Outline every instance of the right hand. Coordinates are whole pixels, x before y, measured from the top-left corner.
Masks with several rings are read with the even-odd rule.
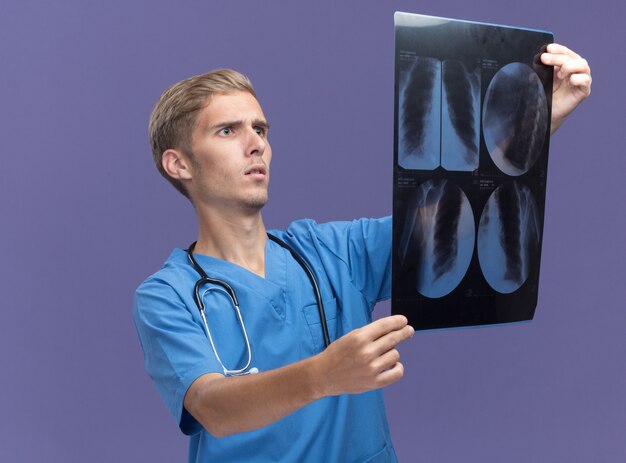
[[[542,64],[554,66],[554,76],[553,85],[551,133],[554,133],[567,117],[591,92],[591,70],[587,61],[575,52],[564,46],[554,43],[548,45],[545,53],[541,55]]]
[[[399,343],[413,337],[414,329],[407,322],[406,316],[394,315],[377,320],[361,328],[353,330],[331,344],[318,357],[320,369],[318,373],[322,396],[327,396],[343,394],[355,394],[387,386],[402,378],[404,371],[404,367],[399,361],[399,353],[396,348]]]

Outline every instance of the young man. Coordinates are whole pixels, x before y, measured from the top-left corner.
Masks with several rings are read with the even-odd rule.
[[[190,252],[176,248],[160,271],[146,280],[137,290],[133,315],[145,357],[145,366],[182,431],[191,436],[189,462],[230,461],[396,462],[384,409],[381,388],[399,380],[404,373],[396,346],[414,334],[403,316],[391,316],[372,322],[371,312],[376,302],[390,297],[391,218],[322,224],[307,220],[293,222],[286,231],[266,231],[260,212],[267,199],[272,152],[268,139],[269,126],[248,79],[235,71],[221,70],[184,80],[167,89],[156,104],[149,124],[154,161],[162,175],[191,200],[198,217],[199,235]],[[590,93],[590,71],[584,60],[566,48],[553,43],[542,57],[543,63],[555,66],[552,130]]]

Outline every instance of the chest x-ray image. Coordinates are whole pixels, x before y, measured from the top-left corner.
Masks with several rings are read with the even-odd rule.
[[[400,77],[402,81],[400,98],[401,118],[399,141],[399,164],[406,169],[415,169],[432,170],[440,166],[441,114],[441,61],[431,58],[417,57],[413,60],[407,60],[403,63],[404,69]]]
[[[526,280],[532,267],[532,259],[535,258],[540,236],[538,210],[531,191],[528,187],[515,181],[501,185],[495,190],[486,203],[480,219],[478,230],[477,248],[479,261],[484,277],[492,288],[501,293],[511,293],[517,290]]]
[[[398,147],[398,163],[405,169],[433,170],[439,167],[452,171],[474,171],[478,166],[479,158],[478,154],[480,114],[480,76],[478,67],[471,68],[459,60],[448,60],[442,61],[433,58],[408,56],[401,62],[399,93],[400,121]]]
[[[427,297],[438,298],[450,293],[458,284],[465,274],[470,263],[474,247],[475,231],[474,219],[469,201],[461,189],[446,179],[433,179],[423,183],[417,188],[410,201],[407,212],[407,216],[400,242],[400,258],[405,266],[415,266],[416,290]]]
[[[442,127],[441,150],[441,166],[448,171],[472,171],[478,168],[479,159],[480,89],[480,71],[478,67],[470,68],[462,62],[457,60],[445,60],[443,64],[442,80],[444,85],[442,91]]]
[[[538,58],[544,46],[554,41],[550,33],[396,12],[396,45],[392,312],[405,314],[416,330],[512,322],[532,319],[537,301],[550,127],[552,69],[539,63]]]
[[[507,175],[518,176],[528,171],[541,153],[548,123],[548,112],[547,99],[542,83],[534,70],[523,63],[510,63],[500,69],[490,83],[487,91],[483,113],[483,129],[486,146],[493,161]]]

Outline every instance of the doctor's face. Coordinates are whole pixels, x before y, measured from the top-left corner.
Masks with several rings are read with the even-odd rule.
[[[215,94],[198,115],[192,137],[192,152],[190,193],[196,206],[207,205],[214,208],[227,207],[232,213],[234,208],[247,212],[258,212],[268,200],[269,170],[272,153],[267,137],[269,125],[256,98],[247,92],[236,92],[228,94]]]

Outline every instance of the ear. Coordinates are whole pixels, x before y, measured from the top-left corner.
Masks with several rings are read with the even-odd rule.
[[[181,151],[173,149],[168,149],[163,153],[162,160],[162,166],[165,172],[171,177],[178,180],[187,180],[192,178],[191,163],[188,157],[184,155]]]

